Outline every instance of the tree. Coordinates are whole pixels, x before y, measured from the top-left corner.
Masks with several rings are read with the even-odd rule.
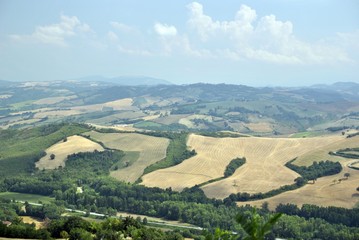
[[[77,239],[86,240],[92,240],[93,238],[90,233],[85,230],[81,228],[75,228],[71,230],[69,236],[69,240],[79,240]]]
[[[55,154],[52,153],[50,156],[50,159],[53,160],[55,159]]]
[[[269,212],[269,203],[266,201],[262,203],[261,207],[263,211],[268,212]]]
[[[350,175],[351,174],[347,172],[347,173],[344,174],[344,177],[348,179]]]
[[[241,225],[243,229],[247,234],[248,236],[245,237],[244,240],[264,240],[265,235],[267,235],[271,230],[274,225],[282,215],[282,213],[277,213],[269,217],[270,218],[266,221],[263,219],[261,217],[257,212],[255,208],[253,208],[253,210],[249,216],[241,215],[240,214],[236,216],[236,221]]]
[[[66,239],[70,238],[69,237],[69,234],[65,231],[64,230],[60,232],[60,234],[61,238]]]

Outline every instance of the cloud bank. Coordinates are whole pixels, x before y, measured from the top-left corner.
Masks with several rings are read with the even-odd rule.
[[[256,10],[246,5],[242,5],[231,20],[217,20],[205,13],[205,9],[203,5],[197,2],[192,2],[186,6],[188,17],[182,27],[158,21],[148,25],[146,30],[116,21],[109,22],[109,28],[106,34],[102,36],[91,36],[87,33],[95,33],[88,24],[81,22],[77,16],[71,16],[61,15],[59,23],[37,26],[31,34],[25,35],[9,35],[14,42],[39,43],[60,47],[79,44],[73,40],[78,36],[82,36],[81,41],[91,40],[92,45],[103,46],[103,50],[116,49],[117,53],[130,55],[145,56],[164,56],[168,57],[181,55],[194,58],[217,59],[223,59],[233,61],[257,61],[276,64],[293,65],[308,65],[319,64],[323,65],[339,63],[348,63],[355,62],[351,56],[357,57],[359,50],[358,40],[359,31],[351,33],[338,33],[331,39],[322,39],[316,42],[308,42],[300,40],[295,34],[294,24],[290,21],[282,21],[272,14],[259,17]]]
[[[45,44],[50,44],[65,47],[63,46],[67,46],[66,39],[73,37],[81,33],[88,33],[92,32],[92,31],[89,25],[85,23],[81,23],[81,22],[76,16],[68,17],[70,16],[61,15],[60,19],[61,19],[60,23],[42,26],[37,26],[32,34],[28,35],[10,35],[11,38],[16,41],[27,41],[25,42],[32,41],[39,42]]]

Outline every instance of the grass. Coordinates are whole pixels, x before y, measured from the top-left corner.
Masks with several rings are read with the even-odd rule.
[[[125,151],[125,155],[120,162],[111,167],[111,170],[120,169],[122,169],[126,167],[130,166],[139,159],[140,155],[140,152],[138,151]]]
[[[317,132],[307,131],[305,132],[301,132],[295,133],[290,136],[292,138],[301,138],[314,137],[319,136],[323,134],[322,132]]]
[[[34,194],[30,194],[11,192],[1,192],[0,194],[0,198],[9,199],[11,200],[14,199],[18,201],[26,201],[36,203],[41,202],[46,204],[54,201],[54,198],[51,198],[47,196],[45,196]]]

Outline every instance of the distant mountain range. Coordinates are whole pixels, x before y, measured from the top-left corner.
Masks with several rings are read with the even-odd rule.
[[[166,80],[155,78],[144,76],[125,76],[113,77],[109,78],[101,76],[86,76],[88,77],[79,78],[74,80],[92,82],[101,82],[112,83],[117,85],[130,86],[139,86],[143,85],[143,86],[164,85],[172,85],[172,83]]]
[[[73,80],[81,82],[98,83],[106,83],[106,85],[111,84],[122,86],[145,86],[168,85],[178,85],[169,81],[162,79],[145,76],[129,76],[107,77],[96,75],[78,78],[75,78],[63,80],[57,80],[56,82],[66,81]],[[293,87],[263,87],[265,88],[274,89],[272,88],[295,89],[316,89],[332,91],[346,93],[346,94],[355,95],[359,96],[359,83],[351,82],[337,82],[332,84],[316,84],[311,86]],[[0,87],[4,87],[20,83],[26,82],[28,81],[15,81],[1,80],[0,78]],[[193,83],[191,84],[184,84],[187,85],[196,85],[201,83]],[[210,84],[202,83],[205,85],[219,85],[217,84]],[[255,88],[262,89],[264,88],[258,87],[252,87]],[[234,84],[224,84],[229,86]]]
[[[0,80],[0,87],[4,87],[12,85],[14,82],[7,81],[3,80]]]

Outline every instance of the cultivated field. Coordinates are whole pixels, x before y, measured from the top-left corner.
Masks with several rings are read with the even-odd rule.
[[[70,108],[73,110],[77,110],[85,112],[96,111],[101,111],[104,107],[108,107],[113,109],[114,110],[132,110],[136,107],[132,107],[133,100],[130,98],[124,98],[126,99],[121,99],[100,104],[87,105],[74,107]]]
[[[359,185],[359,170],[350,169],[345,165],[353,160],[341,160],[344,170],[340,173],[336,175],[320,178],[313,184],[309,184],[299,189],[283,193],[273,197],[262,200],[246,202],[239,202],[238,205],[244,205],[248,204],[260,207],[264,202],[268,202],[270,209],[274,209],[280,203],[292,203],[300,206],[305,203],[309,204],[313,204],[321,206],[333,206],[351,208],[359,201],[359,193],[355,190]],[[350,173],[350,177],[347,179],[344,178],[344,173]],[[344,179],[340,181],[340,183],[338,179]]]
[[[111,172],[111,176],[115,177],[116,179],[121,180],[128,182],[134,182],[143,174],[143,170],[148,166],[166,157],[166,150],[169,143],[169,140],[165,138],[154,137],[135,133],[101,133],[93,131],[85,134],[89,134],[92,138],[102,142],[108,147],[125,151],[135,152],[139,152],[139,158],[135,161],[128,167]]]
[[[12,97],[12,95],[6,94],[4,95],[0,95],[0,99],[6,99]]]
[[[180,119],[185,118],[189,116],[188,114],[173,114],[175,115],[170,115],[165,117],[161,117],[154,120],[153,120],[154,122],[167,125],[175,123],[178,123]]]
[[[65,100],[69,100],[73,99],[77,97],[76,95],[72,95],[70,96],[54,97],[45,98],[35,101],[34,104],[41,105],[49,104],[53,104],[61,102]]]
[[[145,118],[147,116],[141,111],[123,111],[123,112],[112,114],[104,117],[93,119],[86,120],[86,122],[90,122],[91,124],[106,125],[110,125],[114,123],[115,122],[120,122],[124,120],[133,119]]]
[[[179,123],[184,125],[188,127],[189,128],[195,128],[196,126],[193,120],[197,119],[201,119],[206,121],[211,122],[213,121],[213,117],[211,116],[195,114],[196,115],[191,115],[187,117],[183,118],[179,120]]]
[[[94,127],[98,129],[112,129],[125,132],[144,131],[141,129],[133,127],[133,124],[122,124],[111,126],[107,126],[91,123],[86,123],[89,125]]]
[[[130,98],[124,98],[126,99],[122,99],[101,104],[96,104],[80,106],[71,107],[67,109],[50,109],[47,111],[43,111],[39,112],[34,115],[35,118],[53,117],[60,116],[69,116],[76,115],[93,112],[96,111],[101,111],[105,109],[103,108],[110,108],[113,110],[137,110],[137,108],[132,106],[133,100]]]
[[[285,163],[314,149],[321,148],[347,139],[341,135],[321,137],[293,139],[289,138],[260,138],[256,137],[238,138],[215,138],[200,136],[192,134],[189,138],[187,144],[190,149],[196,149],[197,155],[187,160],[176,166],[156,171],[148,174],[143,177],[143,184],[147,186],[155,186],[163,188],[171,187],[176,190],[181,190],[186,187],[191,187],[215,178],[222,177],[225,169],[231,160],[237,157],[246,157],[247,162],[241,167],[230,177],[223,180],[206,185],[202,187],[208,197],[220,198],[224,198],[232,193],[243,192],[253,193],[264,192],[278,188],[283,185],[292,184],[295,178],[300,175],[285,167]]]
[[[85,113],[79,110],[70,110],[72,109],[64,110],[56,110],[52,109],[50,110],[38,112],[34,115],[34,118],[42,118],[51,117],[49,118],[56,117],[65,117],[67,116],[78,115],[83,113]]]
[[[3,126],[0,126],[5,129],[6,129],[12,126],[17,125],[22,125],[26,126],[24,125],[34,124],[41,121],[41,119],[31,118],[33,119],[21,120],[12,122],[7,125]]]
[[[102,146],[86,138],[79,136],[75,135],[75,136],[68,137],[66,142],[61,141],[52,146],[46,150],[46,155],[37,162],[36,163],[36,167],[40,169],[55,169],[60,166],[64,167],[67,156],[75,153],[84,152],[91,152],[95,150],[100,151],[104,150]],[[55,159],[51,160],[50,157],[51,153],[55,155]]]
[[[27,202],[37,203],[40,201],[45,204],[46,204],[50,203],[54,201],[54,198],[49,198],[51,197],[41,195],[33,194],[20,193],[12,192],[1,192],[0,195],[1,198],[13,200],[14,199],[17,201],[23,201],[21,202],[29,201]]]
[[[345,136],[340,139],[340,140],[327,145],[325,145],[319,148],[313,148],[308,150],[305,154],[300,155],[299,154],[297,159],[294,163],[297,165],[301,165],[306,166],[310,165],[314,161],[328,160],[335,161],[340,161],[345,160],[345,158],[343,158],[327,154],[331,151],[335,152],[336,151],[340,149],[351,148],[359,147],[359,136],[354,137],[350,138],[346,138],[346,136]],[[338,135],[340,134],[339,132]]]
[[[251,131],[256,132],[272,132],[273,130],[271,125],[273,124],[266,122],[262,122],[260,123],[253,123],[245,124],[245,126],[249,128]]]

